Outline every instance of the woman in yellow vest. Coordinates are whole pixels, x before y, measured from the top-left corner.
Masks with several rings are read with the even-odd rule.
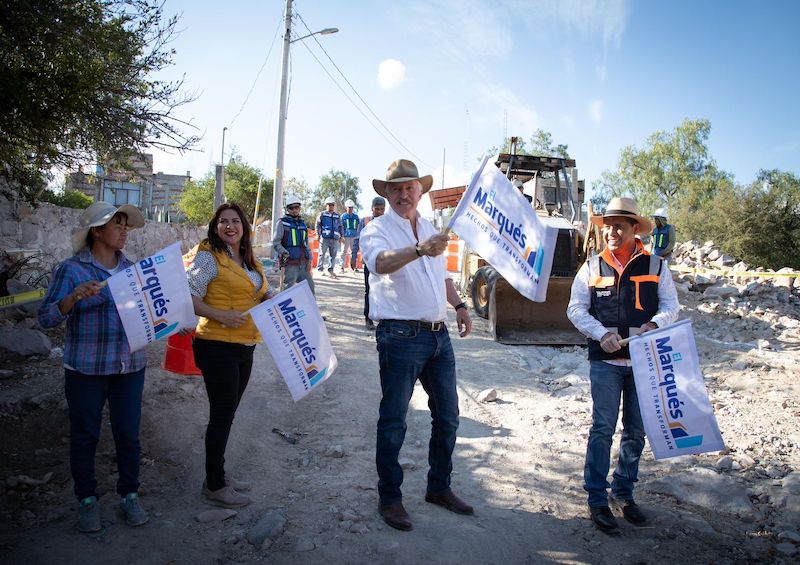
[[[209,224],[207,237],[183,258],[190,264],[187,271],[195,312],[200,317],[193,345],[195,361],[202,372],[210,407],[205,441],[206,451],[206,478],[202,490],[206,503],[229,508],[241,507],[250,503],[252,499],[240,492],[250,490],[250,485],[224,473],[224,455],[234,416],[250,377],[255,345],[262,339],[251,317],[243,313],[271,295],[262,266],[255,258],[251,242],[251,227],[239,204],[225,203],[218,208]]]

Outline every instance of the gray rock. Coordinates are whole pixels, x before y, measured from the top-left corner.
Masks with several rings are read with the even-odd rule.
[[[52,346],[49,338],[39,331],[32,329],[18,328],[8,329],[2,328],[0,331],[0,359],[16,359],[28,357],[34,355],[48,355]]]
[[[196,520],[201,523],[207,523],[217,521],[223,521],[237,515],[237,511],[230,509],[211,509],[203,512],[196,516]]]
[[[497,391],[493,388],[488,388],[490,389],[485,389],[480,392],[477,396],[478,402],[493,402],[497,400]]]
[[[800,534],[795,531],[786,530],[788,531],[783,531],[778,534],[778,539],[782,541],[789,541],[800,545]]]
[[[710,286],[703,291],[703,296],[709,298],[726,298],[739,295],[739,290],[736,286],[724,284],[720,284],[716,285]]]
[[[648,488],[653,492],[669,495],[686,504],[698,506],[707,510],[751,519],[755,517],[755,510],[742,486],[731,478],[717,474],[714,470],[702,468],[693,468],[677,474],[660,478],[649,483]]]
[[[286,519],[278,510],[273,510],[264,515],[247,533],[247,538],[250,543],[258,548],[262,548],[267,540],[275,540],[282,535],[286,524]]]
[[[294,551],[301,552],[313,551],[316,547],[313,541],[306,538],[302,538],[297,540],[294,546]]]
[[[403,469],[406,470],[412,470],[416,468],[416,464],[415,461],[409,458],[401,458],[397,461]]]
[[[724,470],[728,470],[732,469],[733,457],[729,455],[726,455],[719,458],[715,464],[718,469]]]
[[[324,456],[334,458],[340,458],[344,457],[345,453],[341,445],[332,445],[327,447],[325,453],[324,451]]]
[[[787,542],[783,542],[775,545],[775,550],[781,554],[790,557],[794,556],[798,553],[798,549],[794,544]]]
[[[800,495],[800,471],[792,471],[783,478],[782,482],[782,486],[785,492],[796,495]]]

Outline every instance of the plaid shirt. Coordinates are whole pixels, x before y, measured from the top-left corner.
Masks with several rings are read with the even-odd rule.
[[[74,290],[79,284],[90,281],[102,281],[111,277],[110,273],[97,263],[88,247],[84,247],[79,253],[58,265],[54,271],[53,278],[38,312],[38,322],[43,327],[55,327],[66,321],[65,345],[63,358],[65,366],[81,373],[91,375],[106,375],[136,372],[146,366],[146,355],[144,350],[131,353],[124,329],[108,287],[104,287],[99,294],[77,302],[67,315],[62,315],[58,306],[59,302]],[[133,264],[119,251],[119,270],[123,269]]]

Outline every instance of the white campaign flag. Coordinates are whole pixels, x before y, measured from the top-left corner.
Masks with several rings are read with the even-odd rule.
[[[314,297],[306,281],[302,281],[248,311],[252,317],[278,368],[285,380],[294,401],[298,401],[331,376],[338,366],[338,361],[332,349],[329,337]]]
[[[645,431],[656,459],[723,450],[724,445],[704,383],[690,320],[684,320],[675,324],[647,332],[631,339],[629,344],[637,393]]]
[[[532,301],[545,302],[547,288],[558,230],[553,227],[544,225],[526,199],[494,165],[488,165],[486,159],[472,179],[452,217],[448,228],[452,230],[493,267],[519,292]]]
[[[129,343],[131,351],[136,351],[157,340],[165,338],[185,327],[194,327],[196,319],[180,249],[180,244],[176,242],[151,256],[136,262],[131,266],[113,275],[107,281]]]

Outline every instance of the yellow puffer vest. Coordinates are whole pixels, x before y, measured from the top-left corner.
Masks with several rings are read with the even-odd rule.
[[[191,263],[199,251],[208,251],[213,255],[217,265],[218,275],[208,285],[204,302],[214,308],[234,310],[244,312],[260,303],[267,289],[267,281],[261,264],[256,262],[256,268],[262,278],[262,286],[256,289],[244,269],[238,266],[226,253],[213,250],[206,238],[183,257],[185,265]],[[261,342],[261,336],[252,319],[248,317],[247,322],[238,328],[227,328],[217,321],[200,316],[196,331],[196,336],[203,339],[234,343],[248,344]]]

